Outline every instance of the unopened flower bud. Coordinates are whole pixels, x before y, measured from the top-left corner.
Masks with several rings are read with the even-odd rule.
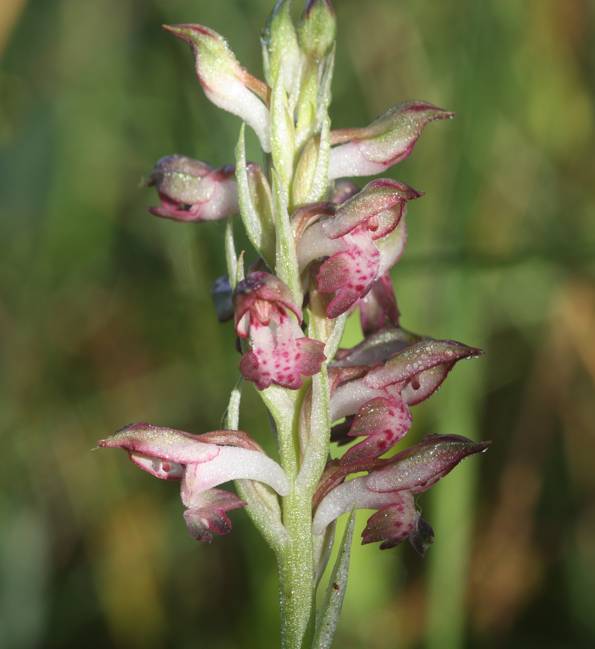
[[[290,12],[291,0],[278,0],[269,17],[262,34],[262,41],[267,73],[266,77],[272,88],[278,75],[283,74],[283,82],[286,92],[291,94],[298,86],[302,56],[297,40],[297,36]]]
[[[317,60],[325,56],[331,49],[334,43],[336,35],[336,17],[334,9],[330,0],[309,0],[306,6],[302,20],[298,30],[299,40],[301,46],[304,52],[309,56]]]
[[[233,300],[233,291],[227,276],[219,276],[214,282],[211,289],[211,294],[215,308],[216,314],[219,322],[225,322],[233,318],[234,313]]]

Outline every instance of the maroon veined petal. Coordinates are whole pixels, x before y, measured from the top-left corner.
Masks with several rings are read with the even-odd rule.
[[[378,457],[386,452],[405,436],[411,425],[412,419],[410,411],[406,404],[399,400],[379,397],[370,401],[360,408],[348,433],[350,437],[365,437],[365,439],[349,449],[341,459],[341,465],[357,464],[366,460]]]
[[[354,305],[368,290],[377,277],[380,258],[380,253],[369,236],[365,232],[349,233],[343,237],[347,249],[332,256],[321,265],[316,278],[318,290],[323,293],[335,293],[327,308],[327,317],[336,318]]]
[[[381,542],[380,549],[384,550],[394,547],[408,538],[416,530],[419,514],[416,510],[413,495],[408,492],[399,492],[395,497],[394,503],[380,510],[370,517],[365,528],[362,533],[362,544]]]
[[[307,337],[297,339],[296,344],[298,348],[299,359],[296,358],[296,365],[300,374],[304,376],[312,376],[318,373],[322,364],[326,359],[324,352],[324,344],[320,341]]]
[[[241,358],[240,369],[246,379],[254,382],[258,389],[264,389],[274,383],[290,389],[298,389],[303,384],[303,378],[317,374],[324,359],[324,343],[303,336],[302,332],[296,321],[290,316],[284,316],[266,326],[252,325],[250,335],[251,350]]]
[[[219,448],[215,445],[203,442],[199,436],[175,429],[156,426],[145,423],[137,423],[125,427],[111,436],[98,442],[98,446],[102,448],[121,448],[134,456],[133,461],[142,468],[159,477],[159,471],[153,473],[152,468],[144,458],[160,460],[181,464],[209,462],[219,454]]]
[[[257,355],[252,351],[248,351],[242,355],[239,368],[242,375],[245,379],[254,383],[259,390],[263,390],[269,387],[273,382],[273,378],[271,372],[259,362]]]
[[[373,388],[381,388],[391,384],[405,382],[424,371],[436,366],[444,364],[451,364],[462,359],[478,356],[482,352],[457,341],[426,339],[406,348],[386,362],[383,366],[370,371],[365,379],[366,384]]]
[[[411,491],[414,495],[425,491],[447,474],[466,457],[478,453],[484,452],[489,447],[490,442],[475,442],[462,436],[452,435],[430,435],[417,444],[403,451],[390,460],[387,466],[371,472],[365,479],[366,485],[372,492]]]
[[[247,504],[232,493],[218,489],[212,489],[201,494],[201,502],[192,508],[185,510],[184,517],[188,530],[193,538],[199,541],[210,543],[213,539],[213,534],[222,535],[228,534],[232,528],[231,521],[225,512],[243,507]]]
[[[359,304],[360,312],[360,320],[363,333],[366,337],[373,333],[389,327],[395,328],[399,326],[399,317],[400,315],[391,278],[389,274],[385,274],[374,282],[369,292],[361,299]]]

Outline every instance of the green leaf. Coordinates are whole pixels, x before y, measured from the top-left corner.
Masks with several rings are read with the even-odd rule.
[[[334,45],[328,55],[321,64],[320,80],[318,94],[318,123],[322,124],[323,119],[328,116],[328,109],[330,105],[332,97],[332,83],[334,71],[335,55],[335,49]]]
[[[243,281],[245,277],[245,267],[244,263],[245,251],[242,250],[238,258],[236,272],[235,285],[239,284],[239,282]]]
[[[295,151],[295,128],[293,119],[290,113],[287,95],[282,78],[280,74],[275,81],[271,98],[270,112],[271,116],[271,149],[273,165],[279,175],[285,191],[288,190],[293,174]]]
[[[229,281],[232,289],[235,289],[238,263],[233,231],[233,223],[231,218],[227,219],[225,234],[225,252],[227,272]]]
[[[322,122],[322,127],[320,135],[320,139],[317,162],[309,192],[307,202],[317,202],[325,199],[327,195],[329,184],[328,173],[330,153],[330,120],[328,116],[325,116]]]
[[[341,341],[347,320],[350,314],[349,313],[345,313],[333,320],[334,324],[332,332],[326,342],[324,353],[327,359],[333,359],[337,351]]]
[[[307,439],[303,462],[296,481],[296,488],[312,495],[323,472],[328,458],[330,439],[330,392],[327,367],[323,364],[319,373],[312,378],[312,386],[311,408],[309,417],[305,418],[308,422]],[[306,399],[305,404],[310,403]],[[304,435],[307,431],[301,431]]]
[[[232,390],[224,417],[223,425],[226,429],[233,430],[239,430],[239,420],[241,396],[241,378],[237,385]]]
[[[291,226],[288,210],[288,197],[282,181],[274,168],[272,172],[273,188],[273,200],[275,220],[276,237],[275,274],[290,288],[296,305],[301,306],[303,300],[300,281],[300,277],[293,230]]]
[[[273,265],[275,244],[275,235],[274,231],[265,215],[260,213],[254,203],[250,186],[246,161],[245,140],[245,124],[241,128],[237,146],[235,151],[236,159],[236,177],[238,185],[238,196],[241,216],[248,238],[258,253],[269,265]]]
[[[336,561],[331,575],[324,601],[317,614],[315,634],[312,649],[330,649],[336,630],[346,591],[348,579],[350,555],[355,521],[355,516],[352,512],[347,524]]]
[[[329,185],[328,176],[328,170],[330,154],[330,119],[326,115],[323,119],[321,133],[310,138],[303,148],[297,164],[292,184],[292,204],[296,206],[322,201],[327,198]]]

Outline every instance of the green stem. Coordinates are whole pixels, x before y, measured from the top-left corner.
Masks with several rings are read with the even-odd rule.
[[[314,600],[314,562],[311,511],[311,497],[299,490],[295,490],[283,500],[284,524],[289,536],[288,542],[278,560],[279,564],[281,611],[281,627],[282,649],[302,649],[304,639],[311,619]]]

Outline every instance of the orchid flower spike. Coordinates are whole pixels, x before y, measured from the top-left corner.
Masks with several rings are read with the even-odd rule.
[[[276,462],[267,456],[247,434],[241,431],[222,430],[196,435],[174,429],[159,427],[144,423],[137,423],[126,427],[97,443],[100,448],[122,448],[127,452],[131,460],[143,470],[160,479],[181,481],[181,498],[186,509],[184,516],[189,531],[196,540],[210,542],[215,534],[227,534],[232,528],[226,511],[242,507],[246,504],[231,492],[213,488],[228,481],[241,479],[254,480],[264,483],[281,495],[288,495],[290,487],[286,474]]]
[[[448,473],[467,456],[485,451],[489,445],[488,441],[478,443],[461,436],[444,436],[432,435],[387,461],[381,462],[365,476],[352,479],[333,488],[323,497],[316,510],[313,522],[314,535],[322,535],[327,527],[342,514],[357,509],[377,509],[377,513],[371,516],[362,534],[363,544],[381,541],[381,550],[393,547],[408,538],[415,549],[423,553],[433,538],[433,530],[421,517],[415,506],[414,496],[427,490]]]
[[[365,128],[344,129],[332,132],[331,137],[332,144],[338,145],[331,149],[329,168],[329,179],[358,176],[368,176],[381,173],[409,156],[425,126],[432,121],[452,118],[455,114],[425,102],[412,101],[398,104],[388,110]]]
[[[241,339],[249,338],[250,349],[242,357],[240,368],[243,376],[256,384],[257,388],[261,390],[275,384],[292,389],[297,389],[303,384],[303,378],[318,373],[325,359],[322,342],[306,337],[301,330],[302,314],[300,308],[295,305],[288,287],[281,280],[268,273],[259,271],[251,273],[237,285],[235,296],[235,313],[236,333]]]
[[[379,179],[369,183],[359,192],[337,207],[329,203],[321,212],[320,218],[303,231],[297,245],[298,260],[301,272],[314,260],[327,258],[321,265],[316,275],[316,286],[321,293],[332,294],[326,311],[329,318],[335,318],[349,309],[370,290],[371,286],[393,266],[402,254],[406,239],[405,218],[407,202],[420,197],[421,193],[402,183],[386,179]]]
[[[194,53],[197,77],[207,97],[217,106],[239,117],[254,129],[265,152],[270,152],[270,120],[267,105],[269,90],[267,85],[247,72],[240,64],[224,38],[213,30],[198,24],[181,24],[172,26],[164,25],[165,29],[190,45]]]
[[[181,221],[206,221],[222,219],[237,214],[239,210],[234,168],[230,166],[214,169],[206,163],[180,155],[172,155],[160,159],[156,164],[148,179],[147,185],[156,187],[161,203],[158,207],[152,207],[149,211],[156,216]]]

